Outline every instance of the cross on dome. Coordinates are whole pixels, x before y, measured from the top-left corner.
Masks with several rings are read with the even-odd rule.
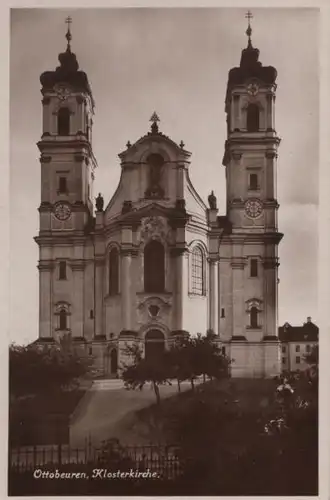
[[[71,30],[70,32],[70,27],[72,23],[72,19],[69,15],[64,22],[68,25],[66,36],[66,37],[68,44],[68,48],[70,51],[70,43],[72,39]]]
[[[248,20],[248,28],[246,30],[246,35],[247,35],[249,39],[248,42],[248,46],[251,46],[251,40],[252,30],[251,26],[250,21],[253,17],[253,16],[250,10],[249,9],[245,16]]]

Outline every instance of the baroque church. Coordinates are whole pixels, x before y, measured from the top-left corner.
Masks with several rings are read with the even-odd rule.
[[[41,170],[40,232],[35,239],[39,247],[39,279],[40,293],[39,342],[52,343],[64,335],[70,335],[75,345],[94,358],[98,370],[106,376],[116,377],[126,359],[125,347],[138,342],[145,356],[152,356],[169,347],[179,337],[186,334],[194,335],[212,330],[223,352],[232,359],[232,376],[261,377],[272,376],[280,372],[280,355],[277,318],[278,310],[278,245],[282,237],[277,228],[276,169],[277,151],[280,141],[275,131],[274,114],[277,72],[274,67],[261,65],[258,49],[252,46],[249,14],[248,44],[241,54],[240,65],[229,70],[225,106],[227,137],[224,146],[223,167],[226,173],[226,214],[219,214],[216,197],[213,190],[205,204],[190,180],[189,171],[192,158],[182,141],[179,145],[161,131],[157,114],[152,115],[150,129],[133,144],[127,143],[126,149],[119,153],[121,173],[119,183],[110,201],[106,202],[100,193],[96,198],[92,189],[98,166],[92,149],[92,132],[94,117],[94,99],[86,72],[79,69],[76,56],[71,50],[70,18],[68,19],[67,48],[59,57],[59,66],[53,71],[43,72],[40,77],[43,115],[42,135],[39,143]]]

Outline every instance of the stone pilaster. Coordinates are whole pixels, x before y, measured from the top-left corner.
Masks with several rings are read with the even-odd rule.
[[[245,338],[245,311],[244,288],[244,268],[246,264],[245,259],[240,256],[236,256],[231,258],[231,261],[233,288],[233,337]]]
[[[122,325],[122,329],[129,332],[132,328],[132,302],[131,298],[132,276],[132,252],[127,249],[121,251],[121,295]]]
[[[218,259],[210,258],[209,261],[209,328],[216,334],[218,334]]]
[[[174,271],[172,275],[173,279],[172,288],[173,286],[173,316],[172,320],[173,330],[179,331],[183,330],[184,316],[184,303],[187,285],[188,276],[187,275],[188,270],[186,268],[186,252],[185,248],[171,248],[171,254]]]
[[[39,270],[39,338],[49,338],[53,337],[52,324],[52,313],[53,315],[52,306],[53,302],[52,297],[52,274],[54,267],[54,262],[44,260],[39,262],[38,268]]]
[[[73,277],[73,297],[72,320],[71,330],[72,332],[72,338],[84,338],[84,274],[85,262],[81,259],[72,262],[71,265]]]
[[[277,277],[278,259],[275,257],[269,257],[264,259],[263,263],[264,271],[264,296],[265,300],[264,309],[264,337],[278,337],[277,326]]]
[[[104,260],[103,256],[95,256],[95,320],[95,324],[94,335],[97,337],[101,336],[103,333],[102,308],[103,304],[103,295],[104,273]]]

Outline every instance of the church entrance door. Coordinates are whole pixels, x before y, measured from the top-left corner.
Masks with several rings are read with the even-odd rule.
[[[155,329],[148,331],[145,337],[145,356],[146,360],[151,361],[156,361],[161,356],[165,349],[165,341],[163,333],[160,330]]]

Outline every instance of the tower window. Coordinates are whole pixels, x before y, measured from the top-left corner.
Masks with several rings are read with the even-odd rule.
[[[145,292],[154,292],[158,293],[164,292],[165,286],[165,250],[163,245],[159,241],[153,240],[146,245],[144,251],[144,286]]]
[[[259,189],[258,182],[258,175],[254,173],[253,173],[249,175],[249,189],[252,190],[257,190]]]
[[[60,176],[62,177],[59,177],[59,183],[58,192],[59,194],[63,193],[67,193],[67,179],[68,178]]]
[[[92,308],[90,311],[90,319],[94,319],[94,312]]]
[[[70,111],[68,108],[64,107],[60,109],[58,113],[58,135],[65,136],[70,134]]]
[[[223,308],[221,308],[221,318],[225,318],[225,309]]]
[[[203,281],[204,276],[203,261],[203,255],[202,251],[199,247],[195,247],[192,252],[192,267],[191,271],[192,281],[192,293],[198,295],[203,295]]]
[[[59,313],[59,329],[62,330],[66,330],[67,328],[67,312],[63,309],[61,309]]]
[[[59,264],[59,280],[66,280],[67,278],[67,272],[66,261],[60,261]]]
[[[257,307],[253,306],[250,311],[250,327],[253,328],[258,328],[258,311]]]
[[[259,116],[260,112],[259,111],[259,107],[255,104],[249,104],[247,108],[247,131],[250,132],[255,132],[259,131]]]
[[[117,248],[113,247],[110,252],[109,257],[109,295],[114,295],[118,294],[119,290],[119,253]]]
[[[258,260],[256,259],[251,259],[250,262],[250,277],[257,277],[258,275]]]

